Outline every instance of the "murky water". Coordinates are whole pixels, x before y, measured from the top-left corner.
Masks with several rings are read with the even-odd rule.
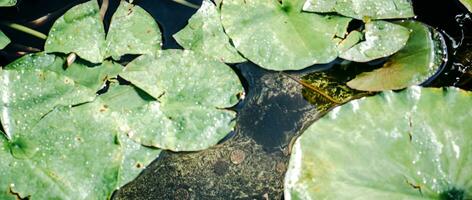
[[[156,160],[134,181],[115,193],[114,199],[283,199],[283,179],[288,163],[290,142],[320,116],[319,106],[311,103],[303,96],[303,86],[282,73],[264,70],[250,63],[243,63],[232,67],[241,77],[246,89],[246,98],[234,108],[238,113],[236,130],[217,146],[201,152],[187,153],[165,152]],[[433,8],[431,2],[416,0],[414,4],[418,19],[444,32],[449,38],[449,59],[442,74],[429,85],[434,86],[456,86],[471,90],[472,84],[472,19],[457,1],[447,1],[435,2]],[[196,10],[175,3],[170,0],[142,1],[135,1],[153,15],[160,24],[164,34],[164,48],[180,48],[171,36],[185,26],[188,19]],[[18,8],[0,9],[0,19],[23,23],[78,1],[48,0],[24,0]],[[317,71],[328,69],[328,73],[346,78],[350,73],[362,70],[365,66],[354,67],[347,72],[338,70],[339,60],[330,64],[314,66],[302,71],[288,73],[298,78]],[[3,29],[17,43],[41,49],[43,42],[26,35]],[[19,56],[16,52],[21,50],[17,47],[10,47],[0,53],[0,65],[4,65]],[[47,23],[37,29],[46,34],[52,23]],[[118,6],[116,0],[109,7],[113,11]],[[199,4],[199,0],[191,2]]]

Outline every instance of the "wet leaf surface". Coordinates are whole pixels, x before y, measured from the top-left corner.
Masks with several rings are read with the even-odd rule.
[[[99,9],[97,1],[92,0],[78,5],[72,8],[68,11],[56,21],[50,31],[44,48],[46,52],[50,53],[52,52],[71,53],[75,53],[80,57],[94,63],[100,63],[104,60],[105,34],[104,28],[99,13]]]
[[[329,63],[338,56],[336,44],[333,40],[335,36],[343,37],[346,32],[347,27],[351,19],[337,16],[324,16],[311,13],[302,12],[296,8],[295,1],[284,0],[282,2],[270,0],[233,0],[223,2],[221,10],[223,26],[233,42],[235,46],[244,57],[264,68],[278,71],[287,70],[298,70],[303,69],[314,64]]]
[[[4,129],[9,138],[21,134],[28,134],[32,127],[43,117],[56,107],[61,106],[69,106],[91,101],[95,98],[97,89],[93,90],[84,85],[82,85],[72,77],[67,76],[67,70],[60,70],[64,64],[64,59],[51,55],[38,54],[34,55],[29,55],[22,58],[7,66],[4,70],[0,71],[0,94],[1,98],[0,105],[1,121]],[[86,74],[81,74],[78,76],[86,76]]]
[[[121,157],[120,146],[114,142],[117,131],[108,127],[113,127],[113,123],[105,114],[94,111],[99,109],[98,104],[91,104],[74,108],[65,107],[56,109],[45,117],[30,130],[29,134],[17,134],[10,142],[4,137],[0,136],[0,153],[2,160],[0,164],[0,199],[16,199],[14,193],[23,198],[28,197],[32,199],[106,199],[116,187]]]
[[[334,110],[308,128],[295,144],[285,185],[286,198],[305,199],[315,198],[344,199],[359,196],[374,199],[466,199],[470,197],[472,191],[471,178],[472,167],[471,147],[472,135],[470,131],[472,110],[468,105],[472,97],[471,93],[452,88],[448,89],[431,89],[414,87],[398,93],[388,91],[377,96],[354,101]]]
[[[230,67],[222,63],[208,59],[201,55],[191,51],[173,50],[160,51],[156,56],[142,56],[130,63],[121,76],[144,91],[157,100],[149,103],[146,109],[142,108],[142,115],[148,116],[136,120],[139,124],[141,119],[154,120],[154,128],[146,132],[135,131],[130,127],[128,135],[136,141],[142,144],[177,151],[192,151],[205,149],[215,144],[232,130],[234,125],[235,112],[225,109],[235,105],[239,100],[237,95],[244,92],[238,77]],[[149,124],[140,124],[144,129]]]
[[[223,62],[228,63],[235,63],[244,62],[245,60],[230,43],[230,39],[226,34],[221,23],[220,14],[217,8],[210,0],[204,0],[199,10],[192,17],[189,21],[187,26],[179,32],[173,36],[181,46],[186,49],[194,51]]]
[[[373,91],[392,90],[405,88],[409,86],[422,84],[438,72],[445,61],[447,57],[446,52],[446,45],[441,35],[433,29],[419,22],[413,21],[404,21],[397,24],[404,26],[412,31],[406,46],[400,51],[390,58],[382,67],[371,72],[362,73],[348,83],[349,87],[360,90],[369,91]]]
[[[0,0],[0,7],[7,7],[16,5],[17,1],[18,0]]]
[[[0,30],[0,50],[4,48],[11,42],[9,38]]]
[[[113,16],[111,25],[106,38],[107,48],[106,57],[111,56],[116,60],[119,60],[122,55],[129,54],[135,54],[139,55],[144,54],[153,54],[160,50],[162,37],[157,23],[150,14],[140,7],[126,2],[127,1],[121,1],[117,10]]]
[[[387,19],[410,18],[414,16],[413,7],[410,0],[351,0],[347,1],[343,0],[307,0],[304,5],[303,8],[304,11],[325,13],[336,12],[342,15],[362,20],[365,18],[376,19]]]
[[[340,57],[344,59],[353,61],[358,62],[366,62],[385,57],[389,56],[397,52],[405,46],[408,40],[410,33],[408,29],[400,25],[399,25],[384,21],[373,21],[365,24],[365,40],[359,43],[344,51],[340,51]]]

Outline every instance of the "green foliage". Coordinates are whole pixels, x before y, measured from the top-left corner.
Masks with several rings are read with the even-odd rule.
[[[410,0],[341,0],[306,0],[306,1],[303,7],[303,10],[311,12],[319,12],[323,13],[336,12],[342,15],[362,20],[366,18],[375,19],[388,19],[409,18],[414,17],[413,8]]]
[[[96,1],[92,0],[74,7],[68,11],[54,23],[48,36],[45,47],[45,51],[49,53],[55,52],[66,53],[75,53],[80,57],[94,63],[100,63],[106,58],[112,56],[115,60],[126,54],[152,54],[159,50],[161,45],[161,34],[158,25],[150,15],[140,7],[121,1],[120,5],[113,17],[109,32],[105,41],[105,32],[102,21],[100,17],[98,5]]]
[[[370,72],[362,73],[348,83],[349,87],[360,90],[369,91],[376,91],[400,89],[410,86],[421,84],[437,73],[446,58],[445,45],[440,35],[431,28],[428,27],[419,22],[407,20],[409,21],[398,22],[398,24],[410,29],[412,33],[407,45],[400,51],[390,58],[388,60],[383,67]]]
[[[245,60],[230,43],[229,37],[225,33],[222,26],[219,12],[214,4],[208,0],[204,0],[201,7],[197,12],[189,21],[188,25],[174,36],[174,37],[179,44],[186,49],[195,51],[226,63],[236,63],[245,61]]]
[[[17,0],[0,0],[0,7],[6,7],[15,6],[17,2]]]
[[[360,196],[364,199],[469,199],[472,194],[472,145],[472,121],[470,117],[472,109],[469,105],[472,98],[472,93],[453,89],[424,89],[414,87],[400,93],[386,92],[380,95],[351,102],[334,110],[307,129],[294,145],[288,173],[285,180],[285,194],[288,199],[347,199]]]
[[[472,0],[460,0],[460,1],[468,10],[472,12]]]
[[[11,42],[9,38],[0,30],[0,50],[4,48]]]

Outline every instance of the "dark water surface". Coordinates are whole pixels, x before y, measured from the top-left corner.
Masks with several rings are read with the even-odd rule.
[[[246,89],[246,98],[234,108],[238,113],[236,129],[220,144],[210,149],[201,152],[185,153],[163,152],[138,178],[115,193],[114,199],[283,199],[283,178],[288,164],[290,142],[321,115],[316,105],[309,102],[302,95],[303,86],[283,74],[262,69],[250,62],[231,66],[239,74]],[[470,90],[472,86],[472,21],[465,8],[456,1],[444,1],[434,2],[419,0],[413,2],[418,19],[448,34],[449,58],[444,71],[429,85],[434,86],[456,86]],[[187,21],[196,10],[180,5],[169,0],[134,0],[145,9],[160,23],[164,38],[164,49],[181,48],[171,36],[186,25]],[[76,4],[82,1],[46,0],[24,0],[15,8],[0,8],[0,20],[26,24],[29,21],[62,8]],[[24,34],[2,27],[1,28],[15,43],[41,49],[45,42]],[[298,72],[287,72],[298,78],[317,71],[332,68],[329,72],[339,73],[339,60],[327,65],[317,65]],[[20,56],[15,52],[23,50],[15,45],[11,45],[0,53],[0,65],[5,65]],[[112,0],[107,17],[108,21],[120,1]],[[52,21],[36,28],[46,34],[52,23]],[[200,5],[200,0],[190,1]],[[355,67],[349,72],[356,71]]]

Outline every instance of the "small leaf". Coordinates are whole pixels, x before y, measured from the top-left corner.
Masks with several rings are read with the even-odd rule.
[[[460,2],[470,11],[468,12],[472,12],[472,0],[460,0]]]
[[[186,49],[195,51],[226,63],[236,63],[243,62],[246,60],[239,55],[237,51],[230,43],[229,37],[225,33],[222,26],[219,12],[213,3],[209,0],[204,0],[199,10],[192,17],[189,21],[187,26],[175,35],[173,36],[179,44]]]
[[[0,0],[0,7],[6,7],[15,6],[17,4],[17,0]]]
[[[409,86],[422,84],[438,72],[447,55],[445,49],[444,38],[438,33],[420,22],[409,20],[398,23],[412,31],[411,35],[405,47],[393,56],[380,68],[371,72],[362,73],[348,83],[348,86],[357,90],[372,91],[393,90],[405,88]]]
[[[193,151],[205,149],[215,144],[233,129],[235,113],[224,109],[235,105],[238,101],[237,94],[243,92],[243,88],[237,76],[231,68],[219,62],[207,59],[201,55],[190,51],[172,50],[160,51],[156,56],[144,55],[131,62],[120,76],[127,80],[149,94],[142,106],[130,108],[119,108],[118,112],[123,116],[127,116],[127,121],[124,125],[129,124],[124,129],[132,139],[144,145],[179,151]],[[135,99],[143,95],[129,93]]]
[[[0,50],[2,50],[4,48],[11,42],[9,38],[0,30]]]
[[[106,57],[112,56],[114,60],[119,60],[122,55],[129,54],[155,54],[161,47],[161,34],[158,25],[152,16],[139,6],[128,3],[122,0],[117,10],[113,16],[106,40],[107,44],[107,50]]]
[[[410,33],[408,29],[400,25],[395,24],[384,21],[373,21],[366,24],[365,29],[365,41],[361,42],[349,49],[340,53],[340,57],[344,59],[353,61],[358,62],[366,62],[385,57],[392,55],[397,52],[404,47],[408,40]]]
[[[338,55],[335,41],[333,40],[335,36],[343,37],[347,30],[347,27],[351,19],[342,17],[329,15],[325,16],[309,13],[302,12],[297,9],[297,1],[283,0],[282,2],[274,0],[232,0],[223,2],[221,10],[221,16],[223,25],[238,51],[242,53],[245,58],[264,68],[274,70],[299,70],[315,64],[328,63],[335,59]]]
[[[469,199],[472,194],[472,131],[472,108],[470,104],[472,93],[452,88],[446,89],[431,89],[415,87],[399,93],[389,91],[377,96],[353,101],[332,111],[327,115],[309,127],[295,143],[285,181],[285,199],[350,199],[355,198],[372,199]]]
[[[68,54],[71,53],[75,53],[80,57],[94,63],[99,63],[103,61],[104,57],[103,53],[105,45],[105,31],[100,16],[97,1],[92,0],[78,5],[69,10],[55,22],[50,31],[45,46],[46,53],[57,52]]]
[[[304,5],[303,8],[304,11],[315,12],[327,13],[332,12],[336,12],[342,15],[362,20],[365,18],[376,19],[386,19],[405,18],[409,18],[414,17],[413,7],[410,0],[341,0],[307,0]]]

